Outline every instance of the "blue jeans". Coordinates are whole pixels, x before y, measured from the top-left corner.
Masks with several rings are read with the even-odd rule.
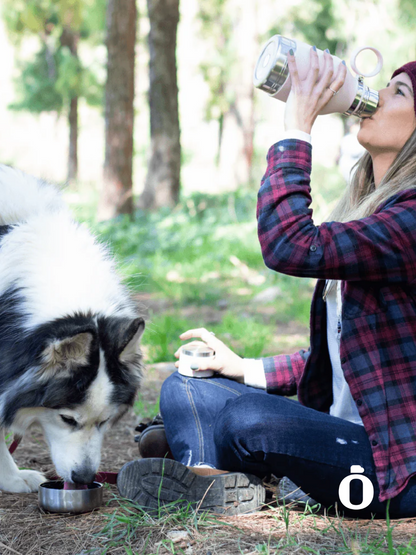
[[[176,372],[165,381],[161,389],[160,408],[164,421],[167,439],[175,460],[189,466],[207,464],[220,469],[250,473],[262,477],[272,474],[278,477],[286,476],[305,492],[325,507],[334,507],[336,502],[340,511],[346,516],[368,518],[372,516],[385,517],[387,504],[378,500],[379,489],[370,444],[364,427],[303,406],[298,402],[238,383],[232,380],[217,377],[206,379],[187,378]],[[341,503],[338,492],[341,481],[351,474],[350,468],[354,464],[364,468],[364,474],[374,485],[374,497],[369,506],[359,510],[348,508]],[[412,477],[403,491],[390,501],[389,515],[393,518],[416,517],[416,477]],[[363,499],[363,486],[359,479],[353,479],[350,484],[349,498],[354,507],[360,505]]]

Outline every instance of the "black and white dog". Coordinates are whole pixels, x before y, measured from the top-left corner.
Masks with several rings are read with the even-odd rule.
[[[5,446],[5,434],[11,432],[21,435],[36,421],[43,429],[57,473],[67,482],[86,484],[93,480],[99,466],[102,440],[105,430],[133,404],[142,376],[140,341],[144,328],[144,320],[116,273],[114,263],[106,248],[96,240],[84,226],[74,222],[57,188],[6,166],[0,166],[0,490],[11,492],[34,492],[45,478],[37,471],[19,470]]]

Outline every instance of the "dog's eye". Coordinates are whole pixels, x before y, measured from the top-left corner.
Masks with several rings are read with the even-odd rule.
[[[109,417],[108,419],[98,424],[99,429],[100,428],[109,421]]]
[[[78,425],[76,420],[74,418],[65,416],[64,415],[60,415],[61,418],[63,422],[67,424],[72,427],[76,427]]]

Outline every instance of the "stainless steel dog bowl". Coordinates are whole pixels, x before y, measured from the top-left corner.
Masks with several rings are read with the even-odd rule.
[[[63,490],[64,484],[62,481],[49,481],[41,484],[38,491],[39,505],[42,509],[48,512],[61,513],[82,513],[89,512],[98,507],[102,504],[103,496],[103,484],[96,482],[88,485],[88,489],[76,490]]]

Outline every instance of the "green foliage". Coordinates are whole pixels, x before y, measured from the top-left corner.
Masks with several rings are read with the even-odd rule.
[[[57,56],[50,53],[45,45],[35,56],[33,60],[29,62],[20,62],[19,67],[21,73],[19,78],[15,81],[18,97],[21,98],[8,107],[14,110],[26,110],[37,113],[47,110],[61,112],[63,105],[63,99],[61,94],[56,90]]]
[[[173,354],[178,347],[179,335],[185,331],[188,327],[189,323],[188,321],[175,315],[167,314],[162,314],[161,316],[153,317],[150,323],[147,325],[146,334],[143,340],[143,345],[149,346],[147,360],[153,363],[170,361],[173,360]]]
[[[257,358],[265,356],[267,345],[271,343],[273,332],[273,326],[263,324],[254,318],[247,315],[238,315],[231,313],[227,313],[224,317],[220,325],[216,326],[211,326],[215,333],[226,339],[230,338],[236,344],[238,355],[244,358]]]
[[[263,356],[270,356],[274,354],[270,350],[274,329],[273,324],[265,324],[260,317],[251,316],[247,314],[236,313],[228,310],[224,315],[220,323],[211,323],[208,328],[220,337],[240,356],[247,358],[257,358]],[[153,316],[148,324],[141,344],[146,348],[146,359],[147,363],[174,361],[174,354],[180,345],[179,335],[191,327],[203,327],[207,325],[202,314],[194,316],[191,321],[180,316],[179,310],[172,313],[165,313],[161,315]]]
[[[103,87],[91,65],[88,67],[84,66],[77,53],[70,48],[69,43],[76,44],[79,40],[102,41],[105,25],[105,0],[5,0],[3,4],[3,15],[12,40],[19,43],[26,35],[39,37],[40,47],[33,59],[19,61],[21,76],[15,83],[19,100],[13,103],[11,108],[17,110],[26,110],[34,112],[51,111],[60,111],[69,105],[70,100],[75,97],[84,98],[90,105],[101,105],[103,98]]]
[[[201,23],[201,34],[205,39],[211,43],[213,47],[210,51],[210,55],[201,62],[200,67],[203,76],[209,87],[210,93],[205,115],[206,120],[217,119],[228,112],[234,99],[227,85],[229,77],[230,69],[235,61],[230,42],[232,35],[232,18],[227,11],[228,0],[200,0],[198,16]]]
[[[11,39],[18,42],[24,35],[40,34],[45,32],[48,24],[53,22],[55,14],[50,12],[48,4],[51,4],[46,0],[19,0],[13,1],[9,0],[5,0],[2,4],[2,14],[6,23],[6,26],[9,31]]]
[[[80,36],[82,40],[87,40],[91,45],[103,44],[105,39],[106,19],[106,10],[107,0],[82,0],[81,4],[82,8],[80,28]]]
[[[199,10],[198,15],[201,26],[201,36],[205,38],[206,42],[211,44],[211,48],[207,51],[207,55],[199,66],[204,79],[209,88],[209,96],[205,109],[205,121],[217,120],[219,125],[219,131],[216,160],[217,167],[219,164],[224,118],[230,111],[235,102],[235,90],[229,85],[232,68],[236,66],[236,56],[232,46],[233,26],[233,16],[228,9],[229,0],[199,0]]]
[[[43,45],[33,60],[18,63],[21,73],[15,83],[18,99],[8,107],[14,110],[25,110],[37,113],[45,111],[54,111],[61,112],[63,108],[69,104],[72,97],[83,97],[91,105],[97,106],[102,105],[103,89],[92,72],[83,67],[79,59],[71,54],[67,46],[52,53],[47,46]]]
[[[216,196],[199,194],[193,195],[176,207],[174,211],[163,209],[155,213],[137,212],[133,221],[126,217],[98,224],[97,231],[113,246],[117,256],[124,261],[124,271],[130,285],[136,289],[169,293],[170,298],[182,302],[190,301],[204,303],[218,299],[224,290],[226,280],[234,279],[234,286],[244,285],[244,276],[240,276],[230,257],[234,256],[265,275],[271,273],[264,267],[257,238],[255,215],[255,193],[247,191]]]
[[[400,17],[400,21],[406,24],[406,26],[415,29],[416,9],[416,5],[414,0],[399,0]]]
[[[55,84],[57,92],[61,94],[62,97],[70,98],[80,96],[82,95],[82,77],[83,69],[80,60],[72,54],[68,47],[63,47],[58,50],[57,56],[59,63],[59,67],[57,79]]]
[[[58,77],[55,84],[56,90],[67,103],[74,97],[83,97],[87,103],[94,106],[98,106],[102,105],[103,99],[103,86],[99,82],[95,73],[83,66],[79,58],[73,55],[70,51],[68,47],[61,47],[58,52]]]
[[[159,412],[159,399],[154,403],[147,401],[140,396],[139,396],[134,404],[134,411],[137,416],[137,420],[141,421],[153,419]]]
[[[345,37],[342,37],[342,23],[339,17],[336,16],[336,10],[332,0],[304,0],[299,4],[297,3],[290,8],[279,21],[279,27],[275,26],[270,29],[270,35],[277,34],[282,34],[282,28],[288,28],[290,33],[296,35],[300,33],[304,40],[309,44],[314,45],[323,50],[327,48],[333,53],[339,53],[343,51],[345,47]]]
[[[106,0],[2,0],[2,13],[12,37],[16,39],[24,35],[42,34],[60,36],[63,27],[67,27],[84,38],[89,38],[96,34],[104,33],[105,25],[105,12]]]
[[[256,195],[255,191],[241,190],[235,193],[216,195],[192,194],[172,211],[163,209],[154,213],[137,212],[133,221],[126,217],[95,224],[96,230],[103,239],[110,244],[122,266],[122,271],[130,287],[135,290],[157,293],[180,306],[190,303],[215,305],[218,301],[237,296],[234,291],[239,290],[237,305],[264,289],[277,284],[282,290],[282,297],[275,302],[280,317],[284,322],[293,317],[307,323],[309,315],[310,285],[314,280],[294,278],[276,273],[266,268],[263,261],[257,236],[257,226],[255,217]]]

